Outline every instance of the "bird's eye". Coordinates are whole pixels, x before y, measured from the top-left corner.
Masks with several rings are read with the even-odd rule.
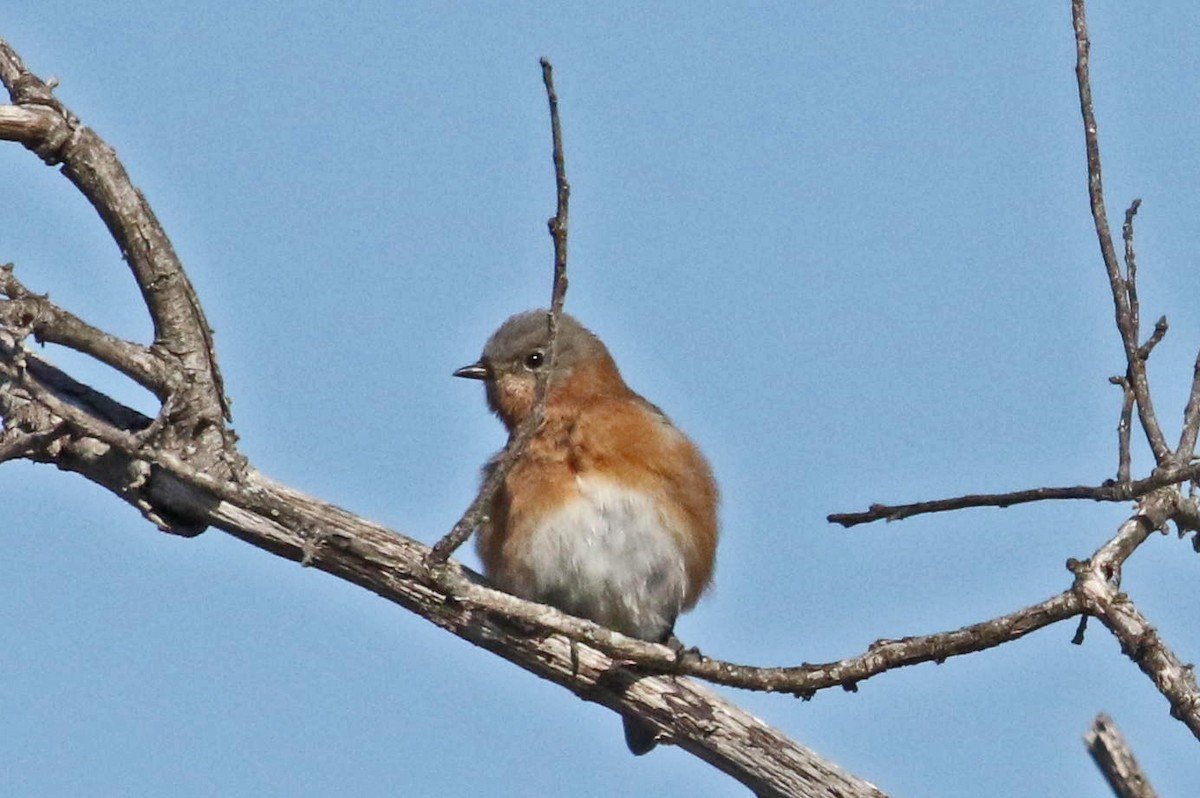
[[[542,366],[544,361],[544,353],[539,350],[535,350],[526,356],[525,361],[525,366],[531,370],[536,370]]]

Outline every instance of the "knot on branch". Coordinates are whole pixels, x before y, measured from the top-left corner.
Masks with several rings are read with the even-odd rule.
[[[55,165],[65,160],[65,152],[70,141],[79,126],[79,119],[52,93],[57,81],[43,81],[31,72],[22,68],[19,74],[9,85],[9,94],[13,103],[25,111],[35,114],[38,118],[36,136],[22,139],[22,143],[49,165]]]
[[[44,106],[53,110],[64,117],[73,117],[53,93],[53,86],[27,70],[22,70],[9,89],[10,97],[15,104]]]

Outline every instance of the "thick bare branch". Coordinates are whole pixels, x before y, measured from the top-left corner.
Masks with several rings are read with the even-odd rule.
[[[55,434],[55,430],[51,429],[28,432],[14,426],[0,429],[0,463],[18,459],[36,459],[37,453],[44,451],[47,445]]]
[[[1117,480],[1118,484],[1127,484],[1131,478],[1131,436],[1132,414],[1135,401],[1134,395],[1128,380],[1123,376],[1110,377],[1111,383],[1122,388],[1122,407],[1117,428],[1118,432],[1118,459]]]
[[[70,137],[70,129],[60,114],[48,108],[40,107],[22,107],[5,105],[0,107],[0,139],[24,143],[45,159],[50,158],[64,146]]]
[[[668,731],[675,743],[736,777],[761,795],[882,795],[876,788],[829,765],[751,716],[689,680],[662,676],[647,676],[623,666],[583,643],[574,652],[566,637],[545,634],[541,626],[523,626],[519,614],[498,613],[495,608],[522,605],[546,617],[563,616],[551,607],[533,604],[483,586],[476,575],[452,561],[429,567],[427,547],[255,475],[246,494],[251,502],[221,503],[214,509],[213,524],[256,545],[294,560],[302,559],[307,541],[302,529],[322,542],[309,547],[311,565],[363,586],[414,611],[446,629],[578,694],[581,698],[649,718]],[[440,585],[448,582],[473,585],[470,590],[449,595]]]
[[[420,577],[426,589],[433,585],[445,601],[486,611],[539,637],[556,632],[620,660],[638,664],[644,671],[695,676],[718,683],[749,689],[809,695],[821,689],[837,686],[852,690],[858,682],[894,668],[947,658],[1000,645],[1051,624],[1079,614],[1084,606],[1077,594],[1070,591],[1005,616],[945,633],[877,642],[861,655],[834,663],[777,668],[746,666],[703,657],[679,657],[668,647],[628,638],[585,620],[567,616],[547,606],[529,602],[480,586],[473,576],[453,563],[418,566],[403,559],[378,562],[386,573],[411,572]],[[324,528],[302,513],[279,504],[262,505],[253,486],[243,490],[200,473],[164,452],[153,453],[156,466],[175,478],[164,482],[174,490],[193,493],[184,503],[192,512],[220,500],[231,507],[245,507],[291,529],[319,530]],[[1140,514],[1138,520],[1093,557],[1092,563],[1105,563],[1111,573],[1154,527]],[[321,552],[330,539],[324,531],[299,543],[296,552],[282,552],[268,541],[253,538],[245,529],[222,527],[262,547],[311,564],[321,563]],[[119,436],[88,428],[113,451],[124,449],[135,463],[134,454],[145,451],[132,436]],[[366,566],[354,558],[364,553],[359,544],[344,536],[341,566],[358,573]],[[385,582],[354,580],[377,593],[397,601]],[[54,407],[70,423],[86,428],[68,409]],[[429,551],[413,541],[423,558]],[[1169,512],[1159,512],[1164,522]],[[116,469],[123,474],[134,469]],[[679,732],[664,724],[674,735]]]
[[[1090,615],[1099,619],[1120,642],[1122,650],[1152,681],[1169,702],[1172,716],[1183,722],[1196,737],[1200,740],[1200,694],[1191,665],[1183,662],[1166,644],[1151,623],[1128,598],[1110,585],[1103,585],[1095,580],[1088,580],[1084,589],[1087,599],[1087,610]]]
[[[21,455],[35,462],[50,463],[64,470],[81,474],[133,505],[162,530],[189,537],[204,531],[205,524],[197,519],[207,514],[207,503],[180,502],[179,497],[195,498],[171,485],[171,475],[152,464],[165,455],[143,443],[143,435],[153,420],[76,381],[41,358],[20,349],[19,345],[0,331],[0,416],[5,420],[0,440],[21,448]]]
[[[62,164],[62,171],[98,212],[128,264],[150,314],[155,341],[148,347],[121,340],[87,324],[20,285],[8,269],[0,278],[7,301],[0,304],[0,331],[6,334],[4,357],[27,397],[37,397],[51,415],[69,425],[72,436],[104,440],[80,427],[87,422],[116,440],[136,431],[141,442],[160,451],[169,450],[212,473],[238,477],[243,463],[235,448],[236,437],[228,427],[229,409],[214,351],[211,332],[194,291],[161,225],[110,146],[84,125],[54,96],[52,88],[26,69],[16,51],[0,39],[0,76],[14,105],[0,107],[0,137],[22,143],[49,164]],[[52,385],[44,385],[20,364],[20,341],[28,334],[84,352],[121,371],[152,391],[163,404],[155,422],[135,429],[90,418]],[[154,508],[151,498],[159,493],[146,487],[156,472],[151,468],[130,482],[101,468],[100,481],[134,503],[163,529],[189,535],[202,531],[195,519],[177,515],[177,508]],[[5,407],[6,425],[14,407]]]
[[[44,360],[23,350],[0,331],[0,402],[7,402],[9,397],[16,396],[23,403],[35,402],[57,416],[58,420],[73,424],[80,434],[111,440],[115,445],[136,446],[136,434],[150,425],[151,419],[113,400],[104,394],[76,381]],[[5,420],[15,422],[24,417],[17,413],[12,419],[8,405],[0,404]]]
[[[209,523],[258,547],[353,582],[593,702],[650,720],[678,745],[720,768],[764,796],[881,796],[873,785],[849,775],[686,677],[750,689],[808,695],[834,686],[853,691],[859,682],[891,669],[985,650],[1073,616],[1096,616],[1168,699],[1173,713],[1200,738],[1200,694],[1190,667],[1182,664],[1119,587],[1122,563],[1168,519],[1195,526],[1195,505],[1182,499],[1175,485],[1200,476],[1200,464],[1190,463],[1200,425],[1200,358],[1178,451],[1170,453],[1156,421],[1144,361],[1166,332],[1165,318],[1141,345],[1133,234],[1137,201],[1127,210],[1124,231],[1126,273],[1122,276],[1105,213],[1097,136],[1088,76],[1088,42],[1082,0],[1073,0],[1079,91],[1087,149],[1090,201],[1127,361],[1118,483],[1027,490],[893,506],[873,505],[867,513],[829,516],[843,526],[955,509],[1058,499],[1139,500],[1139,510],[1088,561],[1069,563],[1076,579],[1068,590],[1015,612],[949,632],[876,642],[860,655],[832,663],[775,668],[738,665],[625,637],[602,626],[490,589],[476,574],[447,558],[477,527],[491,499],[540,422],[550,368],[542,371],[532,418],[514,434],[463,517],[433,549],[273,482],[258,473],[208,467],[236,454],[224,422],[229,416],[209,330],[194,292],[159,224],[112,151],[54,98],[50,88],[26,70],[12,50],[0,40],[0,76],[16,105],[0,107],[0,137],[20,142],[63,170],[99,211],[130,264],[155,324],[155,344],[148,348],[114,338],[26,290],[6,269],[0,274],[0,372],[0,459],[24,457],[82,474],[130,501],[163,528],[200,530]],[[77,349],[113,366],[155,391],[165,406],[153,421],[70,379],[21,347],[26,334]],[[552,67],[541,60],[551,119],[558,208],[549,223],[555,254],[550,326],[552,365],[558,321],[565,296],[569,195]],[[1146,480],[1130,481],[1128,433],[1134,404],[1159,466]]]
[[[81,474],[131,502],[162,527],[179,527],[178,512],[195,532],[212,523],[266,550],[325,570],[366,587],[592,701],[652,720],[678,744],[746,783],[761,795],[883,795],[870,785],[846,774],[693,682],[667,675],[653,676],[621,665],[600,651],[547,632],[543,623],[522,624],[522,613],[506,614],[503,608],[515,602],[532,618],[543,612],[569,623],[587,624],[597,636],[621,638],[616,633],[486,588],[456,563],[433,561],[427,548],[252,474],[232,475],[189,456],[215,430],[219,432],[215,457],[230,453],[231,440],[216,428],[226,411],[208,329],[193,292],[161,228],[111,150],[57,101],[48,86],[26,71],[15,53],[0,41],[0,73],[17,105],[0,109],[0,134],[21,142],[50,162],[63,162],[69,177],[97,208],[132,266],[155,325],[155,343],[150,349],[113,338],[29,291],[5,271],[0,338],[0,412],[4,419],[0,455],[23,456]],[[28,334],[76,348],[131,375],[163,396],[163,412],[153,421],[89,389],[23,349],[21,341]],[[565,262],[568,194],[555,95],[548,64],[543,64],[553,123],[558,212],[551,225],[556,255],[550,326],[554,331],[566,288]],[[450,581],[460,586],[453,594],[444,587]]]
[[[584,699],[653,720],[668,733],[674,743],[718,767],[764,796],[883,796],[876,787],[846,773],[700,685],[684,678],[646,675],[583,643],[572,644],[566,636],[545,633],[561,619],[589,626],[614,640],[623,637],[581,619],[571,619],[549,606],[534,604],[486,587],[478,576],[451,560],[431,566],[426,546],[251,472],[240,486],[203,475],[169,454],[156,461],[176,478],[170,482],[178,491],[193,494],[186,503],[209,506],[208,523],[258,547],[353,582],[530,671],[569,689]]]
[[[1088,582],[1089,588],[1093,590],[1087,606],[1089,614],[1100,619],[1118,640],[1124,653],[1148,676],[1170,704],[1172,716],[1183,722],[1196,737],[1200,740],[1200,696],[1192,666],[1180,660],[1166,644],[1150,622],[1127,597],[1113,589],[1101,590],[1098,583]]]
[[[166,235],[143,195],[134,185],[112,148],[85,126],[55,98],[49,86],[27,70],[14,49],[0,39],[0,74],[14,105],[0,110],[0,131],[3,137],[20,142],[49,163],[62,163],[62,171],[99,213],[128,263],[144,299],[155,329],[153,351],[176,362],[179,373],[172,383],[172,390],[188,392],[188,423],[195,427],[196,420],[211,417],[206,425],[214,439],[209,449],[224,451],[223,423],[230,415],[213,347],[211,332],[194,291]]]
[[[1157,798],[1155,791],[1141,769],[1131,748],[1110,717],[1101,713],[1094,720],[1084,739],[1086,747],[1112,789],[1117,798]]]
[[[1182,662],[1166,644],[1156,630],[1125,593],[1119,591],[1121,568],[1124,562],[1154,531],[1165,528],[1166,523],[1180,511],[1192,512],[1175,488],[1161,490],[1142,499],[1139,503],[1138,512],[1123,523],[1115,536],[1096,551],[1087,562],[1069,562],[1076,577],[1073,591],[1079,595],[1087,614],[1100,620],[1120,642],[1123,651],[1148,676],[1170,704],[1172,716],[1180,720],[1200,739],[1200,692],[1191,666]]]
[[[495,653],[594,702],[653,720],[679,745],[749,785],[761,796],[883,796],[874,786],[849,775],[694,682],[669,676],[654,676],[632,669],[589,645],[546,631],[557,625],[583,627],[618,648],[622,640],[635,647],[650,645],[486,587],[476,575],[452,561],[430,566],[428,547],[250,472],[240,483],[206,474],[170,451],[150,449],[126,429],[145,428],[150,420],[77,383],[34,356],[7,349],[0,361],[0,409],[9,424],[0,439],[0,452],[22,446],[33,458],[85,476],[138,506],[148,471],[156,472],[154,508],[182,507],[188,517],[197,517],[267,551],[321,569],[366,588]],[[675,656],[666,647],[654,646],[669,659]]]
[[[803,694],[832,685],[852,689],[858,681],[894,667],[945,658],[994,646],[1079,613],[1084,605],[1072,591],[1007,616],[940,635],[879,642],[859,657],[827,665],[782,669],[752,668],[702,658],[696,662],[676,658],[669,648],[627,638],[591,623],[487,588],[474,575],[452,562],[429,567],[427,548],[256,476],[242,488],[200,473],[168,453],[156,453],[155,464],[174,478],[163,483],[193,495],[186,504],[210,508],[208,521],[264,549],[327,570],[404,605],[443,626],[573,690],[587,699],[655,720],[683,747],[744,779],[761,778],[761,760],[740,770],[741,746],[767,732],[729,707],[732,730],[710,718],[700,706],[711,699],[684,679],[645,676],[645,669],[660,665],[668,672],[689,674],[736,686]],[[1098,573],[1110,573],[1169,513],[1170,501],[1149,516],[1140,515],[1092,558]],[[561,630],[599,657],[613,651],[617,657],[592,670],[573,671],[569,644],[548,642]],[[129,438],[113,438],[107,455],[120,455],[122,443],[140,452]],[[619,661],[641,662],[642,673],[616,668]],[[793,749],[774,740],[771,748],[797,757]],[[762,794],[810,794],[770,791],[756,783]],[[1086,605],[1102,618],[1100,604]],[[450,625],[445,613],[458,619]]]

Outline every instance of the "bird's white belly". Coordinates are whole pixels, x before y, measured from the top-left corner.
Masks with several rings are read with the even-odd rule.
[[[687,588],[686,563],[677,538],[670,527],[678,522],[660,509],[652,494],[624,486],[607,478],[580,476],[577,480],[578,495],[574,500],[545,517],[514,553],[516,560],[508,588],[519,595],[551,605],[642,639],[657,640],[665,638],[682,607]]]

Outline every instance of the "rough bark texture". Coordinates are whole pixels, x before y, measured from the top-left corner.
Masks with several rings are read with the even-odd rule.
[[[1112,720],[1106,715],[1102,714],[1097,716],[1084,739],[1089,752],[1118,798],[1156,798],[1156,794],[1139,765],[1131,748]]]
[[[1123,390],[1116,480],[1091,487],[1042,488],[871,508],[866,512],[830,516],[845,525],[972,507],[1067,499],[1136,502],[1136,509],[1111,538],[1086,559],[1067,563],[1072,575],[1060,594],[1001,616],[938,634],[880,640],[860,654],[834,663],[771,668],[724,662],[632,639],[578,618],[492,590],[475,574],[448,558],[478,524],[478,508],[486,506],[488,483],[453,530],[434,549],[272,481],[251,468],[237,449],[211,335],[202,308],[166,234],[113,151],[55,98],[50,87],[26,70],[13,49],[0,39],[0,75],[13,104],[0,107],[0,139],[17,141],[63,172],[97,210],[129,265],[155,329],[150,345],[122,340],[91,326],[22,285],[9,264],[0,268],[0,461],[19,458],[51,464],[97,483],[136,507],[164,531],[191,536],[213,526],[265,550],[355,583],[573,693],[655,725],[673,742],[766,796],[882,796],[878,788],[836,767],[691,679],[806,697],[833,686],[845,689],[892,669],[987,650],[1064,619],[1080,618],[1078,641],[1092,616],[1119,640],[1123,651],[1154,683],[1176,716],[1200,739],[1200,693],[1192,669],[1180,660],[1120,586],[1121,566],[1153,532],[1173,522],[1182,536],[1200,528],[1200,506],[1181,486],[1200,476],[1193,454],[1200,428],[1200,356],[1175,449],[1166,442],[1152,405],[1145,362],[1168,329],[1164,319],[1141,341],[1133,240],[1134,202],[1124,216],[1125,270],[1121,269],[1105,215],[1097,131],[1088,76],[1089,44],[1082,0],[1073,0],[1076,68],[1086,148],[1089,196],[1126,362],[1123,375],[1112,378]],[[152,391],[162,406],[152,419],[81,384],[26,349],[28,338],[61,344],[105,363]],[[542,63],[551,110],[558,203],[550,228],[555,247],[552,329],[566,289],[567,183],[550,64]],[[1135,480],[1129,473],[1130,428],[1135,413],[1157,462],[1153,472]],[[521,454],[519,444],[504,454],[509,465]]]

